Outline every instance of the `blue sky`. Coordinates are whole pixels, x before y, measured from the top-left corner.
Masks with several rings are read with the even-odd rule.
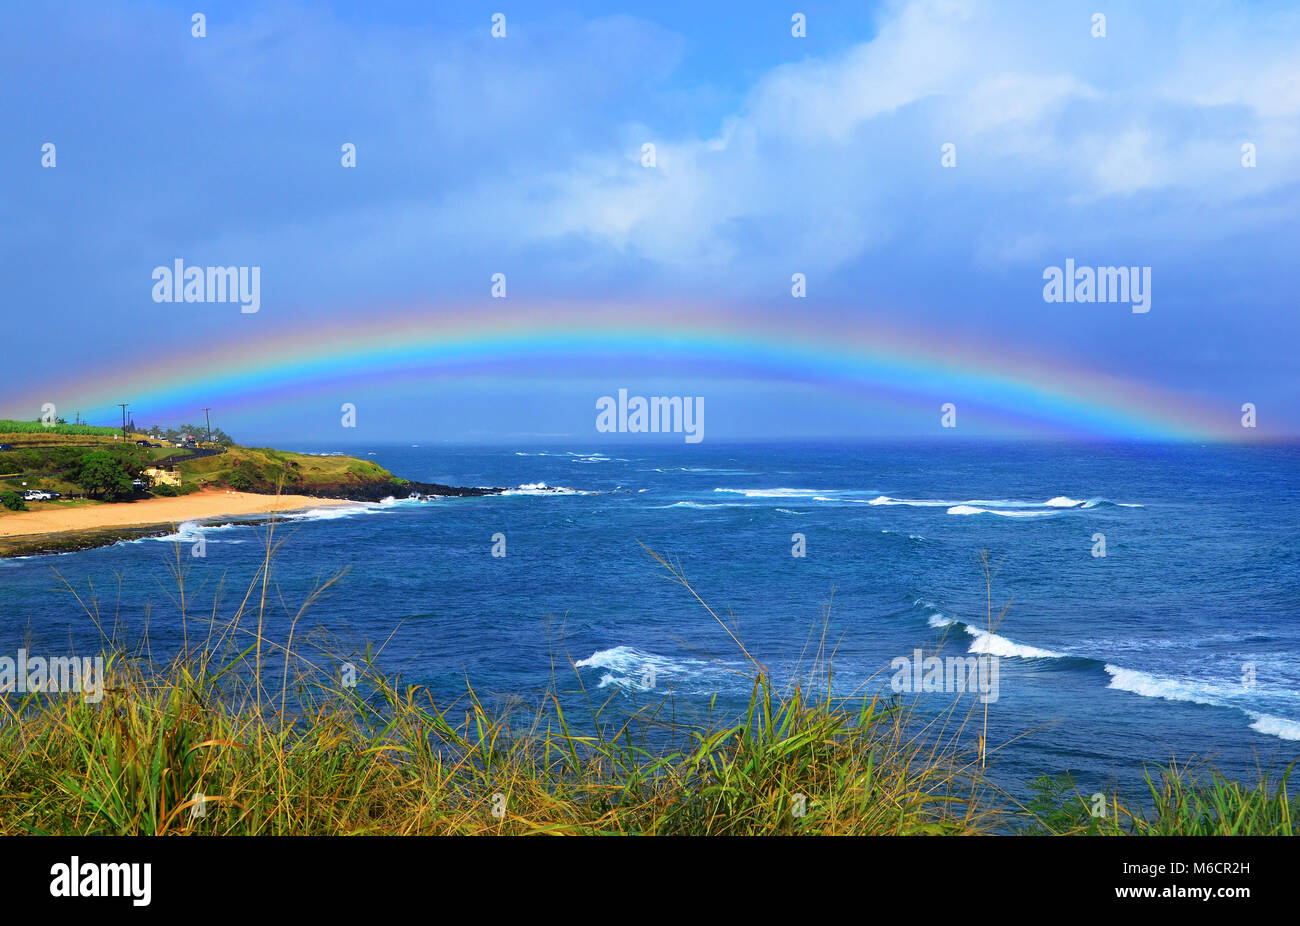
[[[56,394],[75,372],[129,370],[161,356],[377,312],[492,313],[488,277],[508,267],[512,300],[712,304],[730,311],[792,312],[822,332],[848,317],[932,330],[1106,373],[1228,408],[1254,401],[1269,433],[1300,434],[1295,277],[1300,214],[1300,11],[1288,3],[1105,3],[1106,37],[1090,35],[1096,4],[927,0],[903,3],[511,4],[227,3],[207,7],[207,37],[190,36],[191,3],[51,4],[7,10],[1,42],[0,271],[9,289],[1,413],[35,417],[5,398],[23,384]],[[893,408],[798,385],[671,372],[648,361],[614,383],[603,365],[481,380],[338,384],[366,403],[366,434],[338,434],[337,394],[319,391],[242,406],[222,423],[242,440],[503,439],[542,434],[592,435],[593,398],[624,385],[710,392],[710,433],[719,437],[924,433],[912,403]],[[149,298],[151,269],[182,255],[188,263],[262,267],[262,310],[254,316],[220,305],[158,305]],[[1044,303],[1042,271],[1069,258],[1081,265],[1151,266],[1152,312],[1136,316],[1120,305]],[[791,304],[789,276],[807,273],[810,298]],[[356,144],[358,168],[340,168],[339,145]],[[57,144],[57,168],[40,167],[42,143]],[[807,38],[790,36],[792,12],[807,15]],[[489,35],[494,12],[506,14],[507,38]],[[940,167],[940,146],[956,145],[956,168]],[[639,163],[644,142],[656,144],[657,168]],[[1256,146],[1256,167],[1240,164],[1245,142]]]

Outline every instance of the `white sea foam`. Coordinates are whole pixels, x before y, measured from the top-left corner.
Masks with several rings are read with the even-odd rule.
[[[1254,719],[1250,727],[1258,732],[1278,737],[1285,740],[1300,740],[1300,722],[1266,714],[1250,714]]]
[[[388,496],[378,502],[358,503],[319,508],[313,508],[281,515],[279,519],[297,522],[304,521],[333,520],[358,516],[377,514],[402,508],[415,507],[421,504],[421,500],[409,498],[398,499],[393,496]]]
[[[880,495],[873,499],[869,500],[868,504],[875,506],[899,506],[922,507],[943,507],[950,506],[957,503],[951,501],[907,499],[899,499],[884,495]]]
[[[612,648],[597,651],[590,656],[575,663],[575,667],[580,668],[590,667],[595,668],[608,668],[626,672],[635,664],[640,664],[650,660],[657,660],[662,659],[629,646],[620,645]]]
[[[1103,669],[1111,677],[1108,687],[1145,697],[1238,709],[1251,718],[1250,728],[1257,732],[1287,740],[1300,740],[1300,720],[1254,711],[1240,704],[1243,698],[1264,695],[1271,699],[1295,699],[1294,691],[1279,688],[1267,690],[1245,688],[1235,681],[1217,683],[1165,676],[1106,664]],[[914,605],[933,611],[927,619],[931,628],[944,629],[960,622],[973,640],[968,652],[1018,658],[1068,658],[1070,654],[1022,644],[947,616],[929,599],[917,598]]]
[[[1103,668],[1111,677],[1109,687],[1148,697],[1210,705],[1225,706],[1224,699],[1234,693],[1207,683],[1161,676],[1108,664]]]
[[[867,502],[874,506],[900,506],[924,508],[945,507],[950,514],[992,513],[1007,516],[1034,516],[1068,510],[1090,509],[1101,505],[1114,504],[1120,507],[1143,507],[1135,503],[1115,503],[1103,498],[1095,498],[1084,500],[1065,495],[1058,495],[1041,502],[1018,499],[974,499],[958,500],[899,498],[886,495],[880,495]],[[1015,509],[1038,510],[1026,515],[1017,515],[1010,512]]]
[[[1000,508],[1042,508],[1052,506],[1052,502],[1059,501],[1065,497],[1059,497],[1048,502],[1041,503],[1010,499],[969,499],[960,501],[937,499],[902,499],[881,495],[867,502],[875,506],[901,506],[927,508],[962,506],[996,506]]]
[[[1023,518],[1047,516],[1058,514],[1058,510],[1033,510],[1015,509],[1007,510],[992,508],[988,508],[972,505],[963,504],[953,506],[947,510],[947,514],[954,515],[966,515],[991,514],[1003,517],[1012,517]]]
[[[1239,703],[1242,698],[1261,693],[1258,689],[1248,689],[1235,682],[1215,683],[1161,676],[1108,664],[1104,668],[1111,677],[1109,687],[1146,697],[1242,710],[1252,720],[1250,727],[1257,732],[1287,740],[1300,740],[1300,721],[1250,710]],[[1294,696],[1292,691],[1273,690],[1267,693],[1272,697]]]
[[[499,495],[508,496],[571,495],[588,495],[592,492],[578,490],[568,487],[558,487],[550,486],[543,482],[522,484],[516,488],[503,491]]]
[[[713,492],[722,493],[740,494],[748,498],[811,498],[820,494],[834,493],[837,490],[787,488],[751,489],[721,488],[715,488]]]
[[[1066,654],[1019,643],[944,614],[938,610],[934,603],[926,599],[918,599],[915,603],[919,606],[936,611],[928,617],[928,623],[931,628],[941,629],[960,624],[968,635],[973,638],[968,650],[969,654],[986,655],[994,655],[1005,658],[1064,658]]]
[[[626,690],[647,691],[674,686],[691,677],[699,675],[710,667],[710,663],[693,659],[676,659],[640,650],[631,646],[621,645],[597,651],[590,656],[574,663],[575,667],[604,670],[598,684],[601,689],[613,685]]]
[[[785,487],[767,488],[740,488],[718,487],[713,492],[741,495],[751,499],[771,499],[810,500],[827,503],[845,503],[866,504],[871,503],[867,499],[851,497],[855,495],[870,494],[869,490],[851,490],[796,488]]]
[[[1005,658],[1064,658],[1065,654],[1018,643],[994,633],[978,629],[966,624],[965,631],[974,638],[968,650],[970,654],[983,654],[994,655]]]
[[[656,509],[687,508],[692,509],[706,509],[727,508],[746,507],[735,503],[702,503],[690,501],[679,501],[671,504],[652,506],[649,508]]]
[[[359,506],[342,506],[326,508],[315,508],[289,514],[284,516],[284,520],[300,521],[331,520],[350,517],[370,512],[375,509],[370,506],[357,505]]]
[[[145,537],[123,542],[133,544],[158,541],[165,542],[188,542],[197,540],[199,536],[219,531],[229,530],[239,526],[228,522],[215,522],[206,524],[194,520],[182,522],[175,532],[155,537]]]
[[[1112,505],[1117,507],[1130,508],[1140,508],[1145,507],[1141,504],[1137,503],[1130,503],[1114,502],[1105,498],[1097,497],[1088,499],[1080,507],[1083,509],[1090,509],[1105,505]]]
[[[600,452],[583,453],[568,451],[563,455],[572,458],[572,462],[591,463],[616,462],[630,462],[625,458],[611,458]]]

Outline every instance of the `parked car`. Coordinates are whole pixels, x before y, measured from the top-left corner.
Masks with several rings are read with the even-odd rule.
[[[134,441],[137,446],[147,447],[152,446],[150,441],[142,439]]]
[[[51,500],[57,496],[57,494],[46,490],[40,490],[32,489],[23,492],[23,499],[27,501],[38,501]]]
[[[0,443],[0,452],[5,452],[14,450],[14,447],[12,445]]]

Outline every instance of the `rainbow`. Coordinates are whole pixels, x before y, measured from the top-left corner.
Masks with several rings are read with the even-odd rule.
[[[1182,395],[1061,362],[916,327],[903,330],[857,319],[809,322],[796,315],[624,306],[532,306],[503,310],[494,304],[489,311],[410,309],[358,313],[309,327],[266,327],[263,315],[233,316],[233,322],[253,328],[242,336],[153,362],[136,358],[119,366],[29,388],[5,410],[14,417],[35,418],[44,401],[112,422],[118,401],[128,401],[149,421],[196,415],[203,405],[221,405],[227,421],[232,408],[271,401],[341,382],[513,375],[532,368],[557,378],[585,363],[614,361],[652,370],[667,366],[691,375],[798,382],[931,410],[937,423],[941,402],[968,403],[1032,433],[1175,441],[1232,440],[1242,434],[1231,402],[1211,409]]]

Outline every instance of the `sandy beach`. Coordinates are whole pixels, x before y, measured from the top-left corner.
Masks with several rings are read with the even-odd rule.
[[[294,511],[312,508],[357,504],[351,501],[296,495],[270,495],[239,492],[203,491],[189,495],[170,498],[162,497],[133,502],[61,508],[53,507],[24,512],[8,513],[0,517],[0,537],[7,538],[70,533],[118,528],[159,526],[209,518]]]

